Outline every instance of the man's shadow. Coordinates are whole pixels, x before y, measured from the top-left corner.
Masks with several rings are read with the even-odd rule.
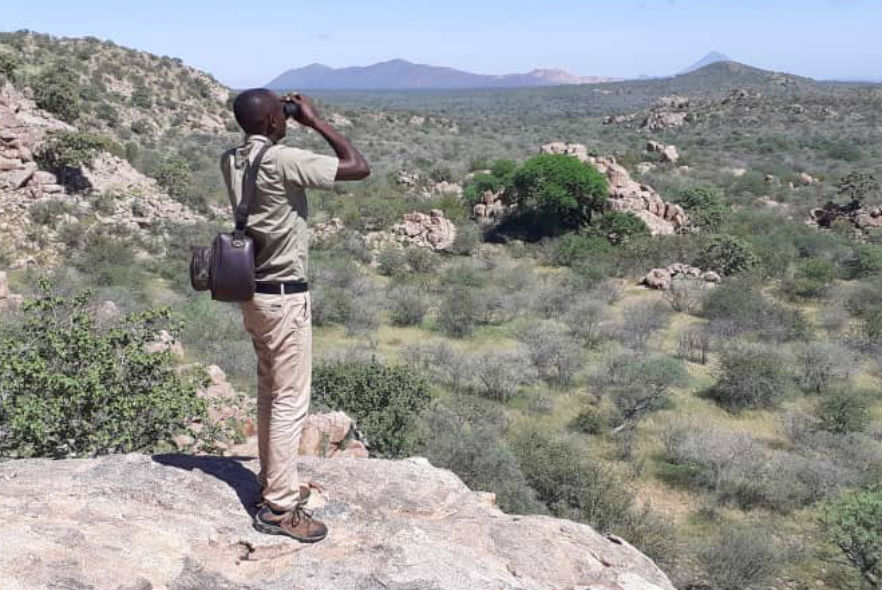
[[[253,518],[257,511],[257,504],[260,494],[260,487],[257,477],[253,472],[242,465],[240,461],[251,460],[251,457],[198,456],[178,454],[161,454],[151,456],[152,460],[163,465],[189,470],[198,469],[224,482],[236,491],[238,498],[249,515]]]

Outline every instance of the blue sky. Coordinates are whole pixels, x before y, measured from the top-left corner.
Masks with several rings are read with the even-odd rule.
[[[882,1],[878,0],[568,0],[451,0],[432,2],[413,0],[214,1],[200,0],[113,2],[106,0],[0,0],[0,30],[29,29],[61,36],[94,36],[162,55],[177,56],[234,87],[259,86],[285,70],[317,62],[336,67],[367,64],[395,58],[486,73],[524,72],[538,67],[559,67],[578,74],[635,77],[642,74],[655,76],[675,73],[714,49],[750,65],[824,79],[882,79]]]

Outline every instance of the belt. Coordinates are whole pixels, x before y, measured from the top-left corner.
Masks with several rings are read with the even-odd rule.
[[[263,294],[291,294],[308,292],[308,282],[304,281],[281,282],[261,282],[259,281],[255,283],[255,292]]]

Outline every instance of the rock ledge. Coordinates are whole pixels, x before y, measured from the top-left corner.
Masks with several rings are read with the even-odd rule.
[[[302,545],[286,539],[258,534],[251,529],[249,512],[257,493],[255,459],[180,455],[149,456],[132,454],[77,460],[22,460],[0,463],[0,574],[4,590],[37,590],[42,588],[159,589],[215,589],[456,590],[509,589],[674,590],[666,576],[645,556],[620,539],[603,537],[587,526],[549,517],[507,515],[488,505],[487,498],[469,490],[452,472],[432,467],[425,460],[327,459],[303,458],[302,475],[323,485],[328,493],[311,501],[315,514],[330,525],[329,539],[314,545]]]

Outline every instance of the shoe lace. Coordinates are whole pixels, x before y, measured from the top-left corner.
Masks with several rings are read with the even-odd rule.
[[[306,510],[303,506],[298,506],[293,510],[291,512],[291,522],[292,526],[296,526],[303,520],[308,521],[312,520],[312,511]]]

